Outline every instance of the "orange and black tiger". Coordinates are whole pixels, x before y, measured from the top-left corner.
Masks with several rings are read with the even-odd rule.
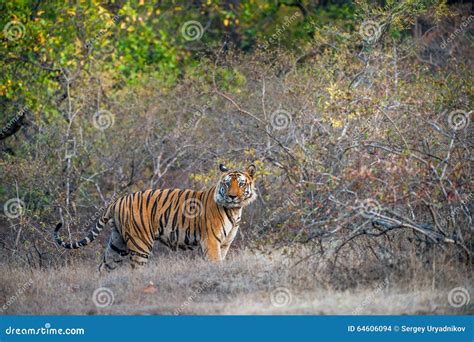
[[[134,193],[120,197],[110,204],[105,212],[93,228],[84,239],[71,243],[64,242],[58,233],[63,223],[58,223],[54,232],[54,238],[60,246],[69,249],[76,249],[87,245],[97,237],[107,223],[112,226],[112,230],[101,266],[110,270],[115,268],[126,257],[130,257],[133,265],[143,265],[147,262],[155,241],[157,240],[174,250],[181,249],[194,249],[198,247],[209,260],[217,262],[224,260],[239,228],[241,218],[242,208],[248,205],[256,198],[256,194],[254,182],[255,166],[251,165],[244,171],[229,171],[222,163],[219,168],[223,173],[220,178],[218,184],[205,191],[183,190],[179,189],[147,190]]]

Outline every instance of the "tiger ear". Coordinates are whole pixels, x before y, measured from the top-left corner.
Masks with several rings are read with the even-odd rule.
[[[246,171],[251,178],[254,178],[255,173],[256,169],[255,165],[254,164],[250,164],[247,168],[247,170]]]
[[[229,171],[227,167],[225,165],[221,163],[219,166],[219,168],[221,172],[225,172]]]

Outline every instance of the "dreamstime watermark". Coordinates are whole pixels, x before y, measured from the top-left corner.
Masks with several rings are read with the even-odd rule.
[[[74,137],[69,139],[64,143],[65,149],[65,159],[70,159],[76,155],[76,138]]]
[[[358,306],[353,312],[352,310],[352,315],[359,315],[363,310],[365,308],[373,302],[376,296],[386,288],[387,284],[385,281],[380,282],[382,283],[377,284],[377,285],[374,289],[371,294],[366,297]]]
[[[278,287],[271,292],[270,297],[271,304],[275,307],[284,307],[290,305],[292,301],[292,295],[289,289],[282,287]]]
[[[206,104],[200,108],[194,111],[192,117],[188,120],[181,126],[178,127],[171,132],[170,135],[176,139],[179,139],[182,135],[187,133],[203,118],[207,115],[206,111],[209,109],[209,105]]]
[[[371,198],[360,201],[359,199],[356,203],[356,207],[355,207],[359,214],[365,218],[367,218],[371,219],[377,216],[381,213],[382,209],[381,205],[374,199],[369,199]]]
[[[3,29],[3,33],[5,37],[6,38],[11,41],[15,41],[20,39],[24,36],[25,32],[25,27],[21,22],[17,21],[10,21],[5,25]]]
[[[472,201],[474,196],[474,192],[471,192],[464,201],[462,201],[460,206],[457,206],[453,209],[452,214],[453,215],[448,215],[448,217],[453,217],[457,215],[459,211],[461,211],[466,204],[464,203],[468,203]],[[444,225],[448,225],[448,221],[445,216],[441,218],[441,223]]]
[[[470,115],[472,111],[454,110],[449,113],[448,118],[448,124],[450,128],[456,131],[464,129],[468,127],[470,123]]]
[[[0,312],[3,312],[7,310],[11,305],[15,303],[19,296],[21,296],[27,289],[33,285],[33,283],[32,279],[29,279],[28,281],[18,288],[14,295],[10,297],[4,305],[0,308]]]
[[[267,49],[270,45],[278,41],[282,34],[287,30],[290,25],[292,25],[295,20],[300,16],[300,12],[296,12],[290,17],[285,16],[285,19],[282,25],[277,28],[275,32],[269,38],[264,41],[263,45],[263,49]]]
[[[89,226],[96,222],[99,218],[103,216],[104,211],[106,211],[109,206],[113,203],[120,197],[122,196],[122,192],[118,192],[111,197],[109,201],[106,202],[104,206],[103,206],[98,210],[85,222],[85,226]],[[77,220],[73,221],[76,222]]]
[[[359,33],[364,40],[369,44],[374,44],[377,42],[381,35],[382,30],[380,24],[376,22],[371,20],[367,20],[362,23],[359,30]]]
[[[17,328],[9,326],[9,327],[5,329],[5,334],[8,335],[85,335],[85,329],[81,328],[52,328],[51,323],[45,323],[44,327],[36,328]]]
[[[99,110],[93,115],[92,122],[95,128],[99,129],[100,130],[105,130],[113,125],[115,121],[115,117],[114,114],[109,111],[105,110]]]
[[[448,294],[448,303],[453,307],[458,308],[469,304],[470,302],[470,297],[469,293],[467,289],[463,287],[456,287],[451,290]]]
[[[184,23],[181,28],[181,33],[185,40],[189,41],[193,41],[201,39],[204,33],[204,29],[201,23],[197,21],[193,20],[191,20]]]
[[[270,122],[273,129],[278,130],[282,130],[287,129],[290,125],[292,121],[292,119],[291,114],[287,111],[282,109],[278,109],[272,113],[270,118]]]
[[[12,198],[8,200],[7,200],[4,205],[4,212],[7,217],[11,219],[14,219],[20,217],[25,212],[25,208],[26,208],[25,204],[22,199],[16,198]]]
[[[104,46],[99,47],[101,48],[99,49],[94,48],[92,51],[92,55],[95,59],[99,60],[107,57],[108,56],[113,54],[116,50],[115,45],[111,44],[108,44]]]
[[[199,199],[195,198],[188,198],[183,204],[182,211],[185,217],[190,218],[194,218],[202,215],[203,209],[203,205],[201,201]]]
[[[460,25],[440,46],[443,50],[444,49],[448,46],[447,45],[454,41],[457,36],[461,34],[466,30],[468,26],[474,18],[474,15],[470,15],[468,18],[463,21]]]
[[[114,294],[112,290],[106,287],[100,287],[93,291],[92,300],[95,306],[99,308],[102,308],[113,305],[114,301]]]
[[[30,109],[26,104],[25,106],[20,109],[15,115],[5,126],[0,132],[0,138],[3,138],[5,134],[6,134],[10,131],[12,127],[18,123]]]
[[[122,196],[123,192],[120,192],[116,193],[101,207],[92,215],[89,217],[83,225],[87,227],[88,227],[96,223],[99,218],[103,216],[103,213],[107,210],[109,206]],[[80,218],[78,217],[73,217],[69,222],[70,224],[74,226],[79,224],[80,222]]]
[[[118,14],[117,14],[112,17],[113,22],[114,23],[109,25],[104,29],[100,29],[98,33],[91,39],[86,41],[85,46],[88,49],[92,48],[95,42],[103,36],[115,25],[116,25],[121,18],[122,16]]]
[[[204,281],[204,283],[195,291],[191,294],[181,306],[174,311],[174,315],[180,315],[185,309],[188,306],[195,301],[196,297],[200,295],[206,288],[210,286],[210,284],[208,281]]]
[[[283,201],[282,205],[272,211],[272,214],[268,218],[264,220],[262,224],[265,229],[268,225],[269,225],[271,221],[278,217],[278,216],[283,210],[288,208],[288,206],[293,205],[298,199],[298,197],[296,193],[292,193],[285,201]]]

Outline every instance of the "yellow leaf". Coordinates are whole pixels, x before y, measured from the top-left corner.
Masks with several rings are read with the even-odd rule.
[[[339,128],[343,126],[343,122],[340,120],[331,118],[329,119],[334,128]]]
[[[226,19],[224,19],[223,23],[226,28],[229,24],[229,21],[226,17]]]

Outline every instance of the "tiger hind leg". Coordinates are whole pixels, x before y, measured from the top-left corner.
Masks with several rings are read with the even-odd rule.
[[[136,236],[128,236],[126,239],[126,244],[130,253],[130,257],[131,267],[135,269],[146,265],[148,261],[150,255],[154,244],[153,240],[146,239]]]
[[[130,260],[132,268],[139,268],[146,265],[148,261],[149,257],[151,253],[152,245],[147,245],[140,240],[129,239],[127,241],[127,245],[130,252]]]
[[[117,230],[115,226],[113,227],[106,249],[104,253],[103,260],[99,268],[100,271],[103,270],[111,271],[117,268],[126,258],[130,253],[126,244],[118,230]]]
[[[133,251],[131,251],[130,254],[130,259],[132,268],[138,268],[147,264],[149,257],[149,255]]]

